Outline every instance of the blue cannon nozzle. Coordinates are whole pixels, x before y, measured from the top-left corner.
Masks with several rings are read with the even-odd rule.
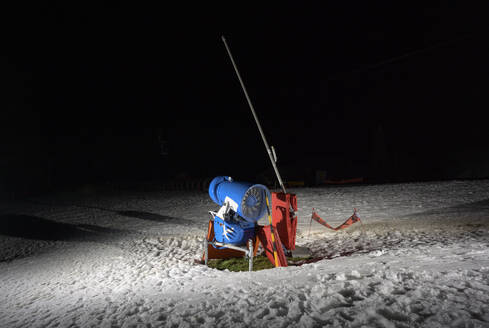
[[[230,176],[218,176],[212,180],[209,186],[209,194],[212,200],[217,204],[222,206],[228,197],[237,204],[237,208],[236,212],[247,221],[252,222],[258,221],[266,212],[266,202],[265,197],[268,197],[270,202],[270,192],[266,186],[259,184],[254,184],[246,182],[242,182],[234,181]]]

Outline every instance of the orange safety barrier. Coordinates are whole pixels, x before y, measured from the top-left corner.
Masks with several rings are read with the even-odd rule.
[[[348,227],[357,222],[361,222],[360,218],[357,213],[357,209],[355,207],[353,215],[347,219],[344,223],[339,226],[335,228],[330,225],[319,216],[316,212],[314,208],[313,208],[311,220],[311,224],[313,220],[328,228],[336,231],[347,228]]]

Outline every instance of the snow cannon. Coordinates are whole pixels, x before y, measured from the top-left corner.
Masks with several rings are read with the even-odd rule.
[[[243,252],[249,260],[249,271],[253,269],[253,259],[260,244],[262,244],[265,255],[276,266],[288,266],[284,251],[284,247],[289,250],[295,249],[295,237],[297,218],[293,211],[297,211],[295,195],[275,192],[271,193],[265,185],[234,181],[230,176],[218,176],[211,181],[209,187],[209,194],[212,200],[221,207],[217,212],[209,211],[212,217],[209,223],[207,236],[204,240],[204,251],[203,260],[206,266],[209,259],[224,259],[236,257],[242,257]],[[263,226],[258,224],[259,219],[268,213],[269,225]],[[276,217],[276,222],[272,222],[272,217]],[[268,207],[274,208],[269,213]],[[282,237],[285,243],[280,242]]]
[[[218,212],[209,212],[213,217],[214,238],[216,242],[229,245],[245,245],[250,239],[254,239],[256,222],[267,212],[266,197],[270,197],[270,193],[267,187],[260,184],[256,184],[234,181],[230,176],[220,176],[213,179],[209,186],[209,195],[214,202],[221,206]]]
[[[238,214],[241,218],[250,223],[256,223],[266,212],[266,198],[267,196],[270,202],[270,193],[267,187],[263,185],[244,182],[238,182],[227,176],[220,176],[213,179],[209,186],[209,194],[212,200],[219,205],[228,207]]]

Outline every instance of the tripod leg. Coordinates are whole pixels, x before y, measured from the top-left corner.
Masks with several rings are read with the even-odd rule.
[[[253,271],[253,242],[250,238],[248,241],[249,255],[248,253],[249,259],[249,270],[250,272]]]
[[[205,264],[207,267],[208,261],[208,242],[207,238],[204,238],[204,252],[205,256],[204,257]]]

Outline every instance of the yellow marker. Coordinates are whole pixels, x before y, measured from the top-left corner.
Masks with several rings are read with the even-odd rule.
[[[267,211],[269,220],[271,235],[273,250],[274,257],[275,263],[275,267],[278,267],[279,265],[278,261],[277,250],[275,240],[273,227],[271,213],[270,215],[269,202],[267,195],[266,197]]]

